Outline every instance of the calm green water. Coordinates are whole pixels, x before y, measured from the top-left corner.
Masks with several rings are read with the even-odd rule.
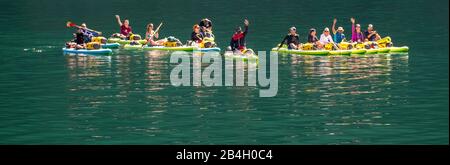
[[[237,0],[229,1],[207,1],[195,3],[181,0],[166,1],[58,1],[54,0],[38,1],[17,0],[4,2],[0,15],[0,144],[448,144],[449,135],[448,70],[449,44],[448,1],[417,0],[413,1],[334,2],[316,1],[269,1],[241,2]],[[369,23],[373,23],[381,34],[391,36],[397,46],[406,45],[410,47],[409,55],[380,56],[371,58],[279,56],[279,85],[278,96],[271,98],[259,98],[259,87],[174,87],[170,85],[169,75],[173,66],[169,64],[169,56],[150,52],[133,52],[118,50],[111,57],[75,56],[63,55],[61,49],[65,41],[69,39],[73,30],[65,28],[65,22],[69,20],[77,23],[86,22],[90,28],[97,29],[108,35],[119,30],[114,18],[115,13],[130,19],[134,31],[142,34],[148,22],[158,23],[165,21],[160,36],[174,35],[184,41],[188,39],[192,25],[196,23],[204,16],[213,19],[215,33],[219,46],[224,49],[235,26],[242,24],[242,18],[248,18],[251,22],[247,45],[256,50],[269,50],[280,41],[290,26],[296,26],[305,41],[307,29],[314,27],[318,29],[330,26],[333,16],[339,18],[338,24],[346,29],[346,35],[350,35],[349,17],[354,16],[364,27]]]

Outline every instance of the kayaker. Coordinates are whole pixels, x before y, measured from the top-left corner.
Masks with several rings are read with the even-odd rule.
[[[376,41],[380,39],[381,39],[381,37],[374,29],[372,24],[369,24],[367,29],[364,33],[365,39],[367,41]]]
[[[333,39],[330,34],[330,31],[328,27],[326,27],[320,37],[320,40],[321,44],[325,45],[329,43],[334,43]]]
[[[289,27],[289,34],[285,36],[281,43],[279,45],[278,49],[280,48],[286,43],[288,47],[288,49],[301,49],[301,44],[299,39],[299,35],[297,34],[296,29],[295,27],[291,27],[290,29]]]
[[[322,44],[321,43],[316,35],[316,29],[312,28],[309,31],[308,39],[308,43],[310,43],[314,45],[315,47],[319,49],[322,48]]]
[[[165,40],[158,40],[156,41],[154,40],[159,38],[159,33],[154,31],[153,28],[154,27],[152,23],[149,23],[146,28],[146,35],[145,35],[147,42],[148,45],[153,46],[162,46],[164,44]]]
[[[349,19],[351,20],[352,26],[352,42],[364,42],[364,36],[362,32],[361,33],[361,28],[360,24],[356,24],[355,26],[355,19],[353,18]]]
[[[200,26],[197,24],[196,23],[193,27],[193,32],[191,34],[191,41],[197,43],[197,44],[202,42],[203,38],[202,34],[200,32]]]
[[[244,21],[244,31],[242,31],[242,29],[239,25],[236,29],[235,32],[232,37],[230,43],[230,45],[228,49],[232,51],[239,50],[239,51],[243,51],[246,49],[246,45],[245,38],[248,33],[248,30],[249,22],[246,18]]]
[[[134,33],[132,33],[132,29],[130,25],[129,26],[129,21],[130,20],[126,19],[122,22],[119,15],[117,15],[115,16],[120,27],[120,33],[119,37],[123,39],[125,39],[129,37],[129,36]]]
[[[99,35],[98,33],[88,30],[86,23],[82,23],[81,26],[80,31],[83,35],[84,36],[84,40],[86,43],[91,41],[91,38],[94,37],[98,37]]]
[[[214,43],[215,37],[212,31],[212,21],[207,18],[203,18],[205,19],[202,19],[198,25],[199,25],[200,29],[200,34],[201,34],[206,45],[205,47],[209,47],[215,45],[215,41]]]
[[[86,44],[85,43],[85,37],[83,33],[81,27],[80,30],[79,28],[75,34],[74,32],[74,38],[71,42],[67,42],[66,45],[67,48],[84,49]]]
[[[333,21],[332,29],[333,35],[333,36],[335,43],[339,43],[346,40],[345,39],[344,31],[343,27],[338,27],[336,31],[335,26],[337,21],[336,17]]]

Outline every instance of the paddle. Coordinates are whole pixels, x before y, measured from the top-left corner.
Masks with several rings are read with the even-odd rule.
[[[153,33],[154,34],[151,34],[149,38],[151,39],[160,29],[163,24],[163,22],[161,22],[157,28]],[[149,42],[147,41],[144,45],[143,43],[143,47]]]
[[[70,27],[83,28],[89,31],[91,31],[99,34],[100,35],[103,33],[98,31],[97,31],[87,28],[85,28],[69,21],[66,23],[66,27]]]

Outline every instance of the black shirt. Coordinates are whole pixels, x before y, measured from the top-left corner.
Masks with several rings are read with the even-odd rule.
[[[300,43],[298,34],[294,35],[288,34],[290,35],[285,36],[285,37],[280,44],[279,48],[281,48],[285,42],[288,46],[289,48],[291,43],[292,43],[296,45],[298,45]]]
[[[375,34],[370,37],[371,38],[367,37],[371,34],[370,33],[367,29],[365,32],[364,30],[364,37],[370,41],[375,41],[376,35]]]
[[[191,36],[191,40],[197,42],[201,42],[203,40],[203,36],[199,33],[198,34],[194,32],[192,32]]]
[[[82,33],[77,32],[76,35],[75,42],[78,44],[84,44],[85,43],[84,38],[84,34]]]
[[[320,40],[315,36],[311,35],[309,35],[308,38],[308,42],[311,43],[315,43]]]

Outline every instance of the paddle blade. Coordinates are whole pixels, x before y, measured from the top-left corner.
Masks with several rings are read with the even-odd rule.
[[[77,25],[71,22],[69,20],[66,24],[67,27],[72,27]]]

